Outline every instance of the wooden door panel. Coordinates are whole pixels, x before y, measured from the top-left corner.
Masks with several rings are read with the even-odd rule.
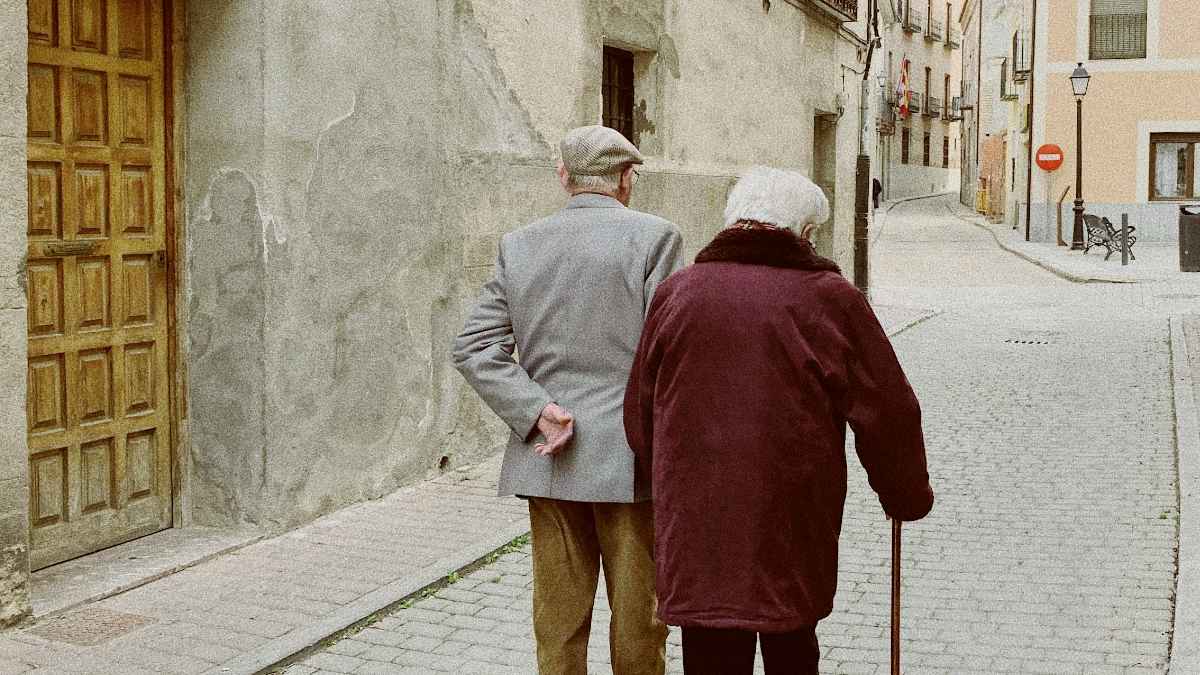
[[[79,352],[78,363],[79,380],[76,397],[81,427],[111,421],[113,417],[113,373],[111,349],[97,349]]]
[[[27,192],[29,215],[28,237],[33,238],[62,239],[62,207],[61,164],[57,162],[30,162],[27,171]]]
[[[76,232],[76,238],[104,238],[108,236],[109,216],[109,202],[108,189],[109,181],[107,164],[84,164],[76,162],[74,169],[75,187],[74,200]]]
[[[103,145],[107,139],[107,78],[103,72],[73,68],[70,93],[74,106],[72,143]]]
[[[28,232],[29,350],[27,411],[29,423],[32,565],[36,569],[168,527],[171,521],[170,428],[166,259],[164,73],[161,0],[29,0]]]
[[[141,237],[148,236],[152,233],[154,194],[154,183],[149,166],[125,166],[122,170],[122,217],[121,221],[122,235],[126,237]]]
[[[72,48],[78,51],[105,53],[105,39],[107,31],[106,20],[106,0],[71,0],[71,6],[72,10],[71,21]]]
[[[31,459],[31,483],[32,501],[31,515],[34,527],[43,527],[57,524],[65,520],[68,507],[68,496],[66,462],[67,448],[62,448],[36,454]]]
[[[41,44],[55,47],[58,43],[58,6],[56,0],[29,0],[28,5],[28,28],[29,40],[31,44]]]
[[[147,415],[156,412],[158,400],[156,394],[157,379],[154,375],[158,365],[155,355],[156,349],[153,342],[126,345],[124,352],[124,373],[125,415],[131,417]]]
[[[152,12],[146,0],[120,0],[118,7],[118,28],[119,54],[122,58],[139,59],[151,59],[151,20]]]
[[[58,100],[59,102],[58,67],[40,64],[30,64],[28,71],[28,133],[31,141],[36,140],[55,143],[60,142]]]
[[[67,405],[65,365],[62,354],[30,358],[28,373],[29,390],[27,400],[28,423],[32,434],[38,435],[66,431],[67,427]]]
[[[111,329],[111,274],[109,257],[94,257],[77,260],[79,301],[78,324],[77,331],[94,331]]]
[[[90,514],[98,511],[112,508],[115,504],[116,485],[115,476],[115,438],[106,438],[81,445],[80,457],[80,484],[81,492],[80,505],[82,514]]]
[[[151,117],[152,113],[151,96],[151,84],[148,78],[123,76],[118,79],[122,112],[119,136],[121,145],[143,147],[148,145],[151,137]]]
[[[64,328],[62,260],[32,260],[27,263],[27,285],[29,297],[28,306],[28,330],[32,336],[48,336],[61,335]]]

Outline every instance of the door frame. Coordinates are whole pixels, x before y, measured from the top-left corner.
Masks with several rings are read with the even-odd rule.
[[[186,343],[179,338],[186,333],[186,315],[180,310],[187,305],[183,302],[186,289],[185,265],[180,262],[186,260],[186,204],[183,173],[184,168],[185,136],[184,113],[177,108],[177,102],[185,101],[186,43],[186,0],[163,0],[164,70],[164,107],[165,203],[166,247],[170,254],[167,261],[168,371],[169,382],[171,481],[172,529],[190,525],[187,490],[190,486],[189,438],[187,425],[187,358]]]

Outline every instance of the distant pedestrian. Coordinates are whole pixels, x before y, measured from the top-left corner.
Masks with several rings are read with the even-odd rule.
[[[828,218],[829,204],[818,187],[798,173],[756,167],[736,184],[727,202],[724,230],[696,257],[696,263],[661,284],[651,306],[625,394],[625,424],[629,442],[653,482],[659,614],[667,624],[683,626],[683,664],[688,675],[752,673],[756,638],[760,639],[767,673],[818,673],[816,624],[831,612],[836,585],[838,541],[846,492],[845,424],[854,430],[857,453],[887,515],[903,520],[921,519],[932,508],[919,405],[887,338],[864,295],[843,278],[834,262],[818,256],[809,241],[814,228]]]
[[[878,210],[880,207],[880,202],[883,189],[881,181],[877,178],[872,178],[872,188],[873,204],[874,210]]]
[[[532,534],[534,587],[533,620],[541,675],[586,675],[593,606],[601,565],[611,606],[610,649],[614,675],[661,675],[664,671],[667,628],[656,616],[653,558],[653,517],[648,476],[639,475],[621,423],[624,389],[646,311],[658,285],[678,267],[682,240],[676,227],[665,220],[627,208],[642,156],[634,145],[613,129],[596,126],[573,129],[562,142],[558,176],[570,198],[562,211],[501,237],[495,274],[453,345],[453,363],[483,399],[512,429],[500,477],[500,492],[528,498]]]

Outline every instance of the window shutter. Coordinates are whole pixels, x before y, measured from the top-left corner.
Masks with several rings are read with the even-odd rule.
[[[1091,0],[1091,11],[1092,15],[1112,15],[1135,14],[1147,14],[1147,0]]]

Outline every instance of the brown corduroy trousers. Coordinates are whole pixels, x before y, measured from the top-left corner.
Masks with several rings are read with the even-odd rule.
[[[533,618],[540,675],[587,675],[587,649],[599,572],[602,564],[611,612],[609,636],[613,675],[663,675],[665,668],[665,645],[668,629],[656,616],[655,569],[653,558],[653,506],[648,502],[629,504],[576,502],[539,498],[529,498],[534,581]]]

